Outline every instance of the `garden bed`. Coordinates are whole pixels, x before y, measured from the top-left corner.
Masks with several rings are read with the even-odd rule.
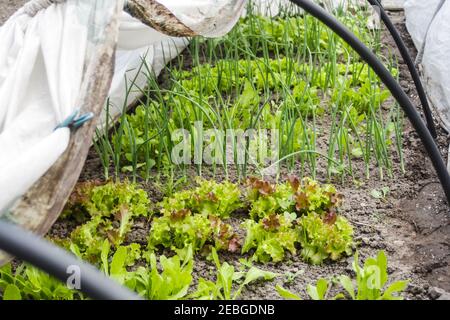
[[[341,131],[330,128],[335,121],[329,111],[311,115],[307,109],[305,116],[305,127],[313,124],[314,154],[329,155],[313,157],[301,153],[291,161],[282,162],[276,174],[263,177],[273,184],[286,182],[290,173],[303,176],[313,176],[322,183],[332,183],[344,198],[339,214],[347,219],[354,227],[354,248],[358,253],[361,261],[376,256],[381,249],[387,254],[389,281],[410,279],[409,285],[403,295],[406,299],[426,299],[439,297],[435,286],[450,292],[449,210],[436,176],[420,142],[409,123],[398,117],[391,118],[395,107],[391,97],[380,103],[373,119],[391,141],[370,140],[374,147],[364,153],[364,144],[358,145],[354,136],[345,153],[340,153],[346,143],[340,144],[335,152],[329,150],[330,142],[339,143],[332,136]],[[106,141],[114,141],[114,136],[121,132],[128,139],[130,132],[124,129],[124,123],[134,124],[123,117],[121,122],[103,136],[99,133],[97,143],[91,149],[79,182],[105,181],[105,175],[109,179],[135,181],[146,193],[150,201],[149,211],[158,211],[157,203],[181,190],[189,190],[195,187],[195,177],[201,172],[203,178],[221,182],[227,180],[237,183],[244,199],[247,191],[246,178],[258,175],[257,165],[246,164],[245,178],[242,167],[184,166],[178,170],[168,169],[152,149],[138,159],[136,145],[124,143],[126,151],[119,153],[106,151]],[[281,275],[270,281],[257,281],[244,287],[239,299],[281,299],[275,286],[279,285],[307,299],[306,288],[321,278],[331,279],[339,275],[355,276],[352,267],[354,256],[344,255],[335,261],[327,259],[320,265],[313,265],[297,254],[287,253],[280,263],[252,261],[252,266]],[[223,56],[221,44],[214,48],[214,61],[208,61],[208,45],[197,40],[168,68],[190,72],[199,64],[211,63],[216,64]],[[139,217],[124,238],[123,245],[137,243],[145,247],[157,214],[150,218]],[[216,264],[201,254],[196,254],[193,263],[193,279],[189,292],[195,292],[200,277],[216,282]],[[58,220],[49,233],[49,238],[65,241],[81,222],[70,213]],[[249,270],[244,267],[253,253],[228,252],[218,251],[219,259],[227,262],[238,270]],[[228,222],[234,229],[241,244],[245,241],[246,233],[240,223],[249,218],[248,207],[244,207],[233,212]],[[397,66],[392,59],[392,66],[399,69],[400,82],[416,105],[420,104],[405,64],[400,60]],[[392,15],[411,51],[415,50],[405,29],[402,12],[396,12]],[[283,103],[282,88],[266,88],[264,83],[259,93],[265,92],[274,103]],[[385,30],[380,33],[382,46],[380,53],[388,57],[395,46]],[[161,87],[171,95],[170,72],[166,70],[150,88]],[[244,94],[246,84],[242,82],[236,95],[227,90],[216,95],[235,102]],[[311,133],[303,131],[308,138],[295,148],[289,149],[287,154],[310,148]],[[444,155],[444,149],[449,143],[449,139],[443,131],[439,130],[438,142]],[[273,48],[264,53],[260,53],[265,59],[280,60]],[[148,97],[141,102],[148,107],[151,99],[164,103],[156,97],[157,93],[148,91]],[[173,251],[159,247],[155,251],[156,255],[173,256]],[[330,100],[332,95],[319,91],[316,96],[323,101]],[[129,270],[135,270],[139,266],[146,266],[145,259],[139,259],[135,265],[129,266]],[[307,108],[317,103],[313,96],[311,101],[305,101]],[[130,157],[123,154],[130,150],[135,150]],[[393,123],[394,129],[388,130],[388,123]],[[230,36],[234,42],[237,38],[237,33]],[[332,293],[338,293],[337,287],[333,286]],[[377,102],[369,101],[369,109]],[[344,123],[340,129],[351,126]],[[334,56],[337,63],[341,57]],[[123,144],[122,136],[118,141]],[[137,112],[131,109],[130,114]]]

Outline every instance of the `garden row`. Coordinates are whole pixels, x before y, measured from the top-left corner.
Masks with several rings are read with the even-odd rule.
[[[355,179],[369,176],[371,165],[376,165],[381,178],[387,173],[391,176],[395,158],[403,169],[402,146],[402,132],[403,118],[397,105],[389,103],[390,92],[383,89],[377,76],[359,58],[346,43],[315,19],[288,8],[273,19],[255,14],[250,6],[246,15],[227,36],[217,39],[194,38],[186,51],[169,64],[164,73],[166,80],[162,83],[156,79],[147,65],[140,66],[148,79],[145,89],[131,85],[128,90],[143,93],[144,103],[136,108],[132,114],[122,113],[118,127],[107,123],[104,131],[98,132],[95,146],[103,165],[105,179],[111,174],[118,178],[122,172],[129,173],[133,180],[140,178],[149,179],[152,170],[184,170],[194,164],[199,175],[204,164],[223,169],[227,175],[230,168],[236,169],[238,177],[243,178],[251,174],[250,166],[262,168],[272,165],[276,168],[286,164],[290,169],[300,165],[302,175],[315,177],[319,166],[325,166],[328,177],[335,175],[343,177],[349,175]],[[380,29],[367,29],[370,12],[358,9],[351,16],[340,10],[334,13],[377,53],[381,55]],[[393,57],[389,55],[382,59],[394,75],[398,74]],[[254,130],[254,134],[244,136],[243,142],[239,141],[239,130]],[[194,154],[199,150],[212,149],[212,159],[204,161],[204,151]],[[363,166],[356,168],[354,160],[363,162]],[[263,130],[272,130],[270,135],[262,136]],[[183,161],[176,161],[181,149]],[[123,106],[108,106],[125,109],[130,100]]]
[[[347,220],[338,213],[342,198],[332,185],[322,185],[308,178],[301,180],[290,175],[287,182],[277,185],[254,178],[249,178],[243,192],[238,185],[228,182],[220,183],[198,179],[196,188],[177,192],[156,204],[151,203],[145,191],[128,182],[108,183],[89,182],[78,185],[65,209],[62,219],[76,220],[79,224],[67,238],[51,240],[67,249],[80,258],[89,261],[117,281],[149,299],[236,299],[248,284],[263,280],[272,280],[283,275],[261,269],[265,262],[280,262],[300,251],[301,258],[312,264],[322,264],[325,260],[334,261],[352,253],[355,245],[353,241],[353,228]],[[344,290],[334,298],[371,299],[394,299],[393,293],[401,291],[408,285],[406,281],[396,282],[384,290],[387,279],[387,264],[385,254],[381,251],[377,257],[368,259],[363,267],[359,266],[358,256],[355,254],[356,292],[352,280],[346,275],[337,275],[329,279],[319,279],[316,285],[307,286],[308,296],[313,299],[326,299],[332,286],[339,285]],[[14,268],[10,264],[0,269],[0,287],[3,292],[3,298],[50,299],[84,299],[84,296],[33,267],[23,264]],[[215,280],[199,278],[195,290],[193,286],[193,273],[194,256],[214,262],[216,269]],[[141,243],[126,241],[135,220],[142,217],[152,221],[146,246]],[[227,251],[235,255],[248,253],[239,270],[227,262],[221,263],[219,257],[220,251]],[[233,226],[227,222],[240,211],[247,212],[247,218],[237,227],[245,229],[245,239],[241,239]],[[276,289],[282,297],[293,299],[301,297],[277,284]],[[160,253],[170,254],[169,258]]]

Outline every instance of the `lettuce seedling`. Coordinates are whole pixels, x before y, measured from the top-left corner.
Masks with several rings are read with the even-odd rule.
[[[274,186],[267,181],[260,180],[256,178],[249,178],[247,181],[247,198],[250,204],[250,209],[249,213],[251,218],[257,220],[265,217],[271,214],[280,214],[287,211],[292,211],[295,203],[294,200],[294,193],[292,188],[287,183]]]
[[[66,284],[42,271],[30,265],[23,263],[13,272],[10,262],[4,266],[0,268],[0,288],[3,293],[1,295],[1,299],[6,300],[27,300],[31,299],[36,300],[63,300],[84,299],[83,294],[75,290],[69,288]]]
[[[97,180],[82,182],[77,184],[66,205],[63,212],[68,217],[76,211],[80,211],[86,215],[91,216],[100,215],[106,217],[119,213],[126,207],[134,216],[147,216],[149,213],[148,208],[150,201],[145,191],[137,187],[137,185],[127,182],[109,182],[105,183]]]
[[[192,214],[190,210],[182,209],[173,213],[169,216],[158,217],[153,220],[148,242],[148,247],[151,251],[160,246],[174,250],[181,249],[191,244],[194,251],[198,251],[206,245],[212,245],[219,249],[227,250],[233,252],[237,251],[239,244],[237,237],[231,225],[225,223],[219,218],[214,216],[206,217],[201,214]]]
[[[140,245],[136,243],[132,243],[127,246],[119,246],[116,250],[112,255],[110,264],[111,245],[107,239],[105,239],[102,245],[102,249],[100,257],[101,259],[100,269],[107,275],[118,281],[119,283],[123,284],[130,278],[126,268],[134,265],[136,261],[142,257]]]
[[[161,266],[162,272],[159,272],[156,257],[152,252],[149,256],[150,269],[140,266],[134,271],[128,271],[127,266],[134,264],[135,259],[139,258],[134,251],[138,249],[131,246],[119,246],[110,259],[110,246],[109,242],[105,240],[103,244],[101,256],[101,269],[107,275],[119,283],[128,287],[147,299],[157,300],[180,299],[186,295],[192,281],[193,259],[191,246],[186,247],[186,254],[182,260],[178,255],[169,258],[162,256],[158,259]]]
[[[195,214],[201,214],[206,217],[211,216],[215,216],[223,219],[225,218],[229,218],[231,213],[241,207],[240,195],[240,191],[237,185],[227,181],[226,182],[218,183],[212,180],[206,180],[198,178],[197,181],[198,187],[192,190],[186,190],[175,193],[173,196],[164,198],[160,204],[161,208],[161,213],[164,215],[170,215],[181,210],[188,210]]]
[[[236,272],[234,267],[226,262],[222,264],[220,262],[216,250],[212,248],[212,257],[217,269],[216,282],[200,278],[197,289],[190,297],[202,300],[226,300],[237,299],[240,295],[245,286],[258,280],[270,281],[280,274],[262,270],[253,266],[250,267],[248,271],[244,271]],[[235,284],[239,281],[242,281],[237,289],[233,293],[233,284]]]
[[[322,278],[318,280],[315,286],[308,284],[306,290],[310,298],[314,300],[327,300],[330,289],[332,285],[339,285],[346,291],[347,297],[342,291],[330,299],[345,299],[349,297],[353,300],[402,300],[403,298],[399,294],[405,290],[408,284],[409,280],[403,280],[397,281],[391,284],[384,290],[388,281],[387,264],[387,260],[384,251],[379,251],[376,257],[369,257],[364,263],[363,267],[359,266],[358,253],[355,254],[353,265],[353,269],[356,274],[356,279],[352,279],[345,275],[341,275],[334,277],[338,281],[331,281]],[[280,296],[287,299],[301,300],[301,296],[277,285],[276,289]],[[356,282],[356,292],[354,284]]]
[[[298,213],[303,214],[310,212],[314,212],[319,214],[323,214],[338,209],[342,203],[343,196],[338,193],[337,192],[335,187],[329,184],[320,185],[318,182],[308,178],[304,178],[300,183],[296,177],[290,176],[288,181],[295,192],[294,198],[295,202],[295,209]]]
[[[294,293],[278,284],[277,284],[275,288],[278,294],[283,298],[291,300],[302,300],[302,297],[299,295],[295,293]]]
[[[295,255],[296,251],[295,243],[298,242],[298,233],[294,227],[292,218],[288,215],[279,215],[273,214],[261,219],[258,223],[250,219],[244,221],[242,225],[244,226],[247,232],[244,244],[242,248],[242,253],[245,253],[255,248],[254,257],[257,261],[264,262],[270,262],[268,261],[278,262],[283,260],[285,255],[286,250]]]
[[[201,215],[192,215],[189,210],[179,211],[170,216],[164,216],[153,219],[148,241],[148,246],[151,251],[161,245],[166,248],[175,249],[181,249],[188,245],[192,245],[195,252],[196,251],[203,247],[212,234],[212,228],[209,219]]]
[[[162,271],[158,271],[156,256],[152,253],[150,256],[150,271],[143,267],[139,267],[133,274],[135,283],[133,289],[146,299],[155,300],[173,300],[180,299],[186,296],[192,281],[193,262],[192,258],[192,254],[182,262],[179,256],[176,255],[170,258],[165,257],[164,255],[159,257],[159,261]]]
[[[221,220],[230,217],[231,213],[242,206],[240,198],[240,191],[237,185],[229,182],[219,183],[202,179],[197,179],[198,188],[176,192],[173,196],[164,198],[159,204],[161,209],[162,216],[154,219],[152,223],[148,244],[149,249],[152,250],[161,245],[166,248],[170,248],[174,250],[181,249],[188,245],[192,245],[194,251],[198,251],[206,245],[212,245],[218,250],[227,250],[233,252],[237,251],[240,246],[236,234],[231,226]]]
[[[216,216],[222,219],[230,218],[231,213],[241,207],[240,195],[241,195],[240,191],[237,185],[227,181],[220,183],[210,180],[198,179],[197,182],[199,185],[194,191],[194,200],[195,208],[198,213],[210,216]]]
[[[78,227],[71,233],[70,238],[72,245],[76,246],[81,257],[91,262],[96,262],[99,257],[104,239],[108,239],[110,243],[117,247],[124,241],[126,234],[130,231],[134,219],[140,216],[148,217],[150,215],[149,210],[150,201],[146,192],[135,185],[127,182],[122,182],[114,183],[110,182],[103,185],[88,184],[84,183],[75,188],[74,194],[65,209],[66,215],[76,211],[79,215],[81,211],[89,220]]]
[[[362,268],[359,264],[358,254],[356,253],[354,257],[353,268],[356,274],[356,292],[352,281],[347,275],[342,275],[338,278],[340,283],[353,300],[403,300],[402,296],[394,295],[400,293],[406,289],[409,281],[405,280],[397,281],[392,283],[384,290],[388,280],[387,263],[387,259],[384,251],[379,251],[376,257],[367,258]]]
[[[275,185],[270,184],[269,182],[253,178],[247,179],[247,198],[250,204],[250,216],[256,220],[274,213],[279,214],[286,212],[296,213],[297,215],[301,215],[313,212],[320,214],[325,214],[331,210],[337,210],[342,203],[343,197],[336,190],[334,186],[327,184],[322,185],[308,177],[301,180],[295,176],[291,175],[286,183]]]
[[[308,284],[306,289],[307,293],[312,300],[327,300],[327,297],[332,284],[327,279],[321,278],[314,285]],[[278,284],[275,289],[281,297],[291,300],[302,300],[301,296],[288,290]]]
[[[299,231],[299,241],[302,247],[301,254],[305,260],[313,264],[321,264],[325,259],[338,260],[344,254],[350,255],[352,253],[353,241],[353,228],[350,224],[344,217],[338,216],[333,212],[331,212],[325,216],[312,212],[298,219]]]

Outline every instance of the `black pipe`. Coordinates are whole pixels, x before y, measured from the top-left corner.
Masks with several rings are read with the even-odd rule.
[[[102,300],[134,300],[142,298],[109,278],[91,265],[84,262],[60,248],[26,230],[23,229],[16,225],[4,220],[0,220],[0,248],[10,254],[22,260],[26,261],[57,278],[65,283],[71,274],[67,271],[74,267],[79,271],[80,279],[80,291],[87,294],[91,298]]]
[[[383,64],[379,61],[376,55],[366,46],[347,28],[333,16],[321,7],[309,0],[289,0],[300,7],[308,13],[315,17],[331,29],[354,49],[369,65],[379,77],[386,86],[402,108],[418,134],[429,156],[436,171],[445,193],[449,204],[450,204],[450,176],[439,150],[434,140],[419,114],[410,100],[399,84],[393,77]]]
[[[408,68],[416,88],[423,110],[426,120],[428,128],[433,138],[437,137],[436,127],[435,127],[431,110],[425,91],[418,72],[406,46],[399,33],[381,4],[378,0],[367,0],[370,4],[379,8],[380,12],[380,16],[383,22],[390,33],[398,48],[400,53]]]

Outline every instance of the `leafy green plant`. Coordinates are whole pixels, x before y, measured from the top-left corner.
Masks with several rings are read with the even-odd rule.
[[[195,214],[196,213],[204,215],[205,217],[214,216],[224,219],[225,218],[229,218],[231,213],[242,206],[240,199],[240,191],[237,185],[227,181],[221,183],[211,180],[207,180],[198,178],[197,181],[198,187],[192,190],[187,190],[178,192],[169,197],[164,198],[160,204],[161,208],[161,213],[164,215],[170,215],[181,210],[188,210]]]
[[[278,262],[283,260],[285,256],[285,251],[288,251],[295,256],[296,252],[295,244],[298,240],[298,233],[293,226],[293,221],[291,216],[287,215],[278,215],[274,214],[266,217],[257,222],[253,220],[249,219],[243,222],[243,226],[245,227],[247,234],[242,249],[242,253],[245,253],[255,248],[254,257],[257,261],[263,262],[267,262],[271,261]]]
[[[64,215],[67,216],[76,213],[79,211],[90,216],[94,216],[99,215],[107,217],[120,213],[125,207],[134,217],[141,216],[149,216],[148,206],[150,202],[145,191],[138,188],[136,184],[130,183],[128,181],[122,182],[108,182],[104,183],[99,181],[94,180],[80,183],[74,189],[64,210]]]
[[[376,199],[380,199],[384,200],[386,198],[390,191],[390,188],[388,187],[383,187],[380,189],[373,189],[370,193],[371,196]]]
[[[331,287],[331,283],[327,279],[321,278],[316,282],[316,285],[312,285],[308,284],[306,290],[306,291],[311,300],[327,300],[329,291]],[[301,296],[297,294],[292,292],[285,288],[279,285],[277,285],[275,289],[282,298],[293,300],[302,300]]]
[[[255,257],[258,261],[265,262],[272,261],[277,262],[282,260],[286,249],[296,255],[296,243],[302,244],[302,256],[306,261],[318,264],[329,257],[333,260],[338,260],[343,253],[351,254],[353,242],[352,238],[353,230],[345,218],[338,216],[337,212],[342,203],[342,196],[338,194],[334,186],[328,184],[322,185],[308,177],[301,180],[291,174],[285,184],[273,185],[266,181],[253,178],[247,180],[248,189],[247,198],[250,204],[250,215],[253,219],[243,222],[247,232],[246,239],[242,249],[243,254],[251,249],[255,249]]]
[[[127,182],[107,183],[99,186],[98,183],[89,182],[80,184],[76,187],[64,211],[64,216],[75,215],[88,220],[73,230],[70,236],[70,245],[66,243],[68,247],[71,245],[73,250],[77,252],[79,256],[89,261],[94,262],[98,261],[104,240],[108,239],[114,246],[118,247],[124,240],[126,235],[130,230],[133,223],[134,219],[141,216],[146,217],[150,217],[149,208],[150,202],[146,192],[135,185]]]
[[[5,287],[3,294],[3,300],[22,300],[22,296],[20,292],[20,290],[16,285],[10,284]]]
[[[222,249],[234,252],[238,250],[240,246],[237,236],[231,226],[222,220],[230,217],[231,213],[242,206],[240,198],[240,191],[237,185],[230,182],[219,183],[202,179],[197,179],[198,187],[190,190],[183,190],[163,199],[160,204],[162,216],[153,219],[152,227],[149,235],[148,248],[153,251],[156,247],[161,246],[175,250],[184,248],[188,245],[192,245],[194,251],[198,251],[206,245],[212,245],[218,250]]]
[[[327,215],[323,217],[315,213],[310,213],[300,218],[298,222],[299,226],[299,241],[302,247],[301,254],[305,260],[314,264],[321,264],[325,259],[338,260],[344,254],[350,255],[352,253],[353,241],[353,228],[345,218],[337,215],[333,211]]]
[[[278,284],[275,288],[278,294],[283,298],[291,300],[302,300],[302,297],[299,295],[295,293],[294,293]]]
[[[327,296],[330,288],[331,283],[326,279],[322,278],[316,282],[316,285],[312,285],[308,284],[306,290],[308,294],[312,300],[327,300]]]
[[[212,231],[211,224],[208,218],[201,215],[192,215],[189,210],[183,210],[169,216],[164,216],[153,219],[152,226],[149,236],[148,243],[149,249],[154,250],[157,246],[161,245],[167,248],[175,249],[179,249],[183,248],[187,245],[192,244],[195,251],[196,251],[203,247],[210,238]]]
[[[400,294],[405,290],[408,284],[409,280],[401,280],[392,283],[385,288],[388,282],[387,261],[384,251],[379,251],[376,257],[370,257],[365,260],[363,267],[359,265],[358,253],[354,256],[353,268],[356,274],[356,279],[352,279],[346,275],[340,275],[335,277],[338,281],[334,281],[336,285],[340,285],[345,290],[330,299],[345,299],[348,297],[353,300],[401,300],[404,298]],[[321,277],[317,282],[315,286],[311,285],[307,285],[306,291],[310,298],[314,300],[325,300],[329,299],[328,295],[334,283]],[[286,289],[277,284],[276,289],[280,296],[286,299],[302,300],[301,296]]]
[[[234,267],[226,262],[222,264],[220,262],[216,250],[212,249],[212,254],[213,260],[217,268],[216,282],[213,282],[200,277],[197,289],[191,296],[191,297],[202,300],[226,300],[237,299],[240,295],[245,286],[258,280],[262,280],[266,281],[271,280],[278,276],[278,274],[271,272],[262,270],[253,266],[246,271],[241,271],[237,272]],[[241,282],[233,292],[233,286],[239,281]]]
[[[343,196],[337,192],[335,186],[328,184],[320,184],[316,181],[306,177],[300,182],[298,178],[291,175],[289,178],[289,183],[294,191],[295,210],[301,214],[312,212],[322,215],[338,210],[342,203]]]
[[[201,214],[192,214],[190,210],[186,209],[182,209],[177,212],[175,212],[170,215],[166,215],[153,219],[152,226],[148,240],[148,246],[151,251],[160,246],[174,250],[185,248],[188,245],[192,245],[195,252],[201,249],[206,245],[213,245],[218,249],[222,249],[234,252],[238,250],[239,244],[237,236],[231,226],[215,216],[206,217]]]
[[[305,270],[303,269],[301,269],[295,272],[291,272],[289,271],[285,273],[285,279],[284,283],[287,284],[292,284],[295,280],[296,279],[300,276],[304,274]]]
[[[105,239],[102,246],[101,257],[101,261],[100,268],[104,273],[123,285],[133,286],[135,281],[133,278],[133,274],[128,272],[127,268],[134,265],[136,260],[141,258],[140,248],[139,244],[133,243],[127,246],[120,246],[114,251],[116,252],[111,252],[111,246],[108,240]]]
[[[63,300],[84,299],[83,294],[75,290],[71,289],[65,284],[34,267],[24,263],[18,266],[14,272],[10,263],[9,263],[0,268],[0,288],[2,292],[1,296],[3,300],[25,300],[29,299],[38,300]]]
[[[384,289],[388,281],[387,263],[387,259],[384,251],[379,251],[376,257],[371,257],[365,260],[364,265],[360,267],[359,263],[358,254],[356,253],[354,258],[353,267],[356,274],[356,291],[352,279],[345,275],[339,276],[339,281],[341,285],[353,300],[402,300],[402,296],[395,295],[405,290],[409,281],[405,280],[397,281],[392,283]]]
[[[151,252],[148,257],[149,268],[140,266],[134,271],[128,271],[126,267],[134,265],[136,259],[141,257],[133,252],[134,247],[126,246],[119,246],[114,253],[110,253],[110,244],[106,239],[103,244],[101,258],[101,269],[107,275],[119,283],[128,287],[147,299],[156,300],[169,300],[180,299],[185,297],[192,281],[193,259],[191,246],[186,247],[186,253],[182,259],[178,255],[168,258],[163,255],[159,257],[159,262],[161,269],[160,273],[156,255]]]
[[[260,180],[256,178],[248,178],[247,183],[248,187],[247,198],[250,204],[250,209],[249,214],[252,219],[260,219],[272,214],[280,214],[284,212],[292,211],[294,204],[294,191],[287,183],[278,185],[273,185],[267,181]]]
[[[158,271],[157,259],[154,253],[150,254],[150,271],[143,267],[139,267],[133,274],[133,278],[134,284],[129,286],[147,299],[154,300],[174,300],[186,297],[187,293],[192,281],[193,260],[192,257],[192,248],[188,248],[189,253],[185,256],[183,262],[178,255],[168,258],[163,255],[159,257],[159,262],[162,272]]]
[[[287,182],[283,184],[273,185],[268,182],[253,178],[247,179],[248,189],[247,197],[250,203],[250,216],[254,219],[262,218],[270,214],[276,213],[280,214],[286,212],[294,212],[299,215],[305,214],[309,212],[315,212],[319,214],[324,214],[331,210],[337,210],[342,202],[342,195],[338,194],[334,186],[328,184],[320,185],[318,182],[306,177],[300,181],[296,176],[290,175]]]

